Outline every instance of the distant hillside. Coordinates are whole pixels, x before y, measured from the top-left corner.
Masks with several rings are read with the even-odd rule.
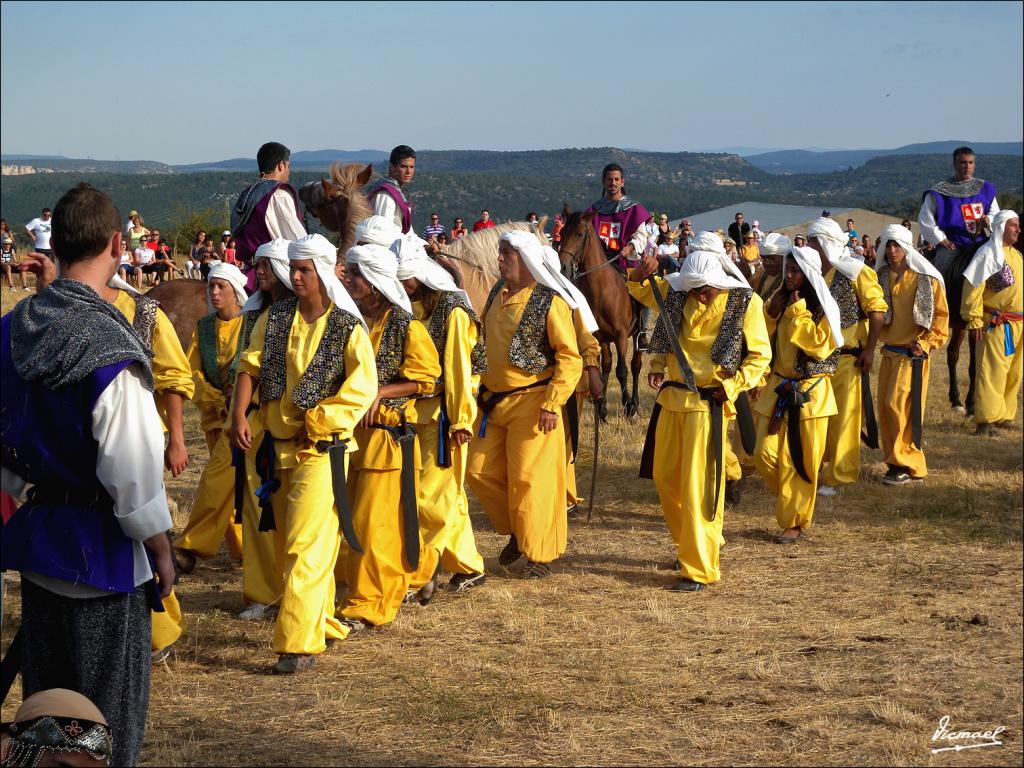
[[[774,174],[819,173],[860,167],[873,158],[882,156],[944,154],[949,158],[949,154],[957,147],[967,145],[972,147],[979,155],[1024,155],[1024,142],[975,142],[951,140],[945,141],[912,144],[894,149],[873,149],[818,152],[805,150],[786,150],[746,156],[748,162],[758,168]]]
[[[389,152],[368,149],[353,151],[327,149],[323,150],[294,152],[291,157],[291,167],[296,170],[313,167],[319,168],[328,166],[333,162],[368,162],[376,164],[388,161]],[[256,173],[257,165],[254,157],[249,158],[235,158],[221,161],[173,166],[175,171],[182,173],[215,171],[230,172],[245,172]]]

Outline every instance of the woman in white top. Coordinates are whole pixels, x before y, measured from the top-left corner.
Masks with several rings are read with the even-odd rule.
[[[655,253],[659,263],[659,273],[662,275],[674,273],[679,271],[681,267],[679,257],[680,251],[670,234],[660,234],[658,237],[658,245]]]

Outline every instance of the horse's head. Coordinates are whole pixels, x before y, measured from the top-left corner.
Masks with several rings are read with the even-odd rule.
[[[594,212],[570,211],[567,205],[563,208],[562,216],[564,223],[561,233],[559,254],[563,267],[563,272],[572,276],[582,270],[585,261],[587,249],[596,243],[592,223]]]
[[[349,164],[343,165],[335,163],[330,168],[330,181],[322,176],[319,180],[306,183],[298,190],[299,198],[307,208],[327,229],[341,234],[339,251],[343,252],[354,244],[354,229],[356,224],[373,213],[360,188],[368,182],[372,174],[372,165]]]

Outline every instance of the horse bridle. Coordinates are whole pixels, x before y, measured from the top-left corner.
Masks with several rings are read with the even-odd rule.
[[[585,253],[585,249],[588,241],[591,236],[596,236],[589,224],[585,224],[585,231],[577,248],[570,258],[570,265],[572,269],[571,280],[576,281],[588,274],[598,270],[613,263],[618,258],[619,254],[613,254],[600,264],[588,269],[582,269],[581,256]]]

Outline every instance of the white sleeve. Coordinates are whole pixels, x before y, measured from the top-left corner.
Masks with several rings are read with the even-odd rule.
[[[0,490],[8,494],[20,504],[22,500],[22,496],[27,482],[12,470],[6,467],[0,467]]]
[[[282,238],[290,240],[298,240],[306,235],[304,228],[298,218],[293,198],[286,190],[278,189],[272,196],[266,212],[265,219],[268,231],[273,239]]]
[[[99,397],[93,410],[92,433],[98,444],[96,473],[99,480],[114,500],[114,512],[123,533],[138,542],[170,529],[172,525],[163,482],[163,430],[153,396],[143,385],[138,364],[132,364],[118,375]]]
[[[643,257],[646,252],[648,237],[643,227],[638,227],[634,233],[630,241],[634,248],[637,259]]]
[[[934,200],[931,195],[926,195],[919,213],[918,219],[918,223],[921,233],[924,238],[930,245],[935,246],[947,238],[945,234],[938,226],[935,218],[936,210]]]
[[[402,226],[401,215],[398,210],[397,204],[393,198],[387,192],[381,191],[374,196],[373,204],[374,214],[382,216],[394,222],[401,230]]]

